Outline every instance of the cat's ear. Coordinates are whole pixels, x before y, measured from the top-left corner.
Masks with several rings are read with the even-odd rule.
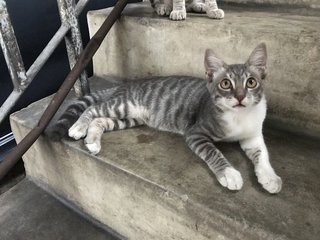
[[[260,43],[253,51],[250,56],[247,62],[248,65],[253,67],[257,70],[258,70],[260,74],[262,79],[264,79],[266,75],[266,71],[267,65],[266,67],[267,61],[267,55],[266,44],[264,43]]]
[[[205,57],[204,61],[206,73],[207,79],[210,82],[214,81],[213,80],[214,73],[215,73],[222,69],[225,64],[222,60],[219,59],[211,49],[206,49],[205,53]]]

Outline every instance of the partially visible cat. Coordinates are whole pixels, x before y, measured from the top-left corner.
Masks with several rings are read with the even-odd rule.
[[[223,10],[218,8],[216,0],[150,0],[152,6],[157,14],[161,16],[168,15],[170,19],[175,20],[184,20],[186,17],[186,12],[191,12],[191,11],[195,12],[202,13],[206,12],[209,18],[220,19],[224,18],[224,14]]]
[[[205,65],[207,81],[199,78],[182,76],[156,77],[132,81],[113,88],[99,91],[75,101],[48,131],[50,137],[57,140],[68,134],[76,140],[85,137],[85,145],[91,153],[96,154],[101,150],[101,139],[103,132],[128,128],[145,124],[156,129],[173,132],[183,135],[189,148],[203,160],[216,176],[221,185],[232,190],[238,190],[242,188],[243,182],[241,175],[215,146],[213,142],[224,141],[239,141],[242,148],[248,157],[253,162],[257,178],[264,188],[271,193],[278,193],[281,189],[282,183],[281,178],[277,176],[270,163],[268,153],[262,133],[262,127],[266,112],[266,101],[264,91],[266,63],[267,57],[265,44],[260,44],[254,50],[245,64],[238,64],[228,65],[221,60],[209,48],[205,54]]]

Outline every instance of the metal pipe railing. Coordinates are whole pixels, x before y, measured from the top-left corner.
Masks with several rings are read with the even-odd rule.
[[[30,147],[38,138],[45,129],[56,112],[64,100],[74,84],[77,79],[90,61],[97,50],[101,44],[106,35],[120,15],[124,8],[127,4],[127,0],[119,0],[107,18],[99,29],[91,39],[79,57],[79,58],[75,65],[71,71],[67,76],[57,93],[56,93],[41,117],[36,127],[29,132],[22,140],[6,157],[2,163],[0,163],[0,181],[6,174],[15,164]]]
[[[70,31],[66,34],[65,39],[66,46],[70,67],[72,69],[80,55],[83,49],[82,39],[81,36],[80,29],[79,25],[74,6],[75,6],[75,0],[57,0],[61,21],[64,24],[70,26]],[[79,97],[90,93],[89,83],[87,76],[86,71],[83,71],[80,76],[80,77],[76,82],[74,86],[75,93],[77,97]]]
[[[13,84],[15,91],[21,92],[25,86],[26,80],[26,73],[22,59],[20,51],[11,22],[8,11],[7,12],[6,1],[0,0],[0,42],[7,65]]]
[[[71,26],[63,22],[58,30],[31,66],[26,73],[22,71],[24,68],[19,49],[13,30],[14,29],[10,30],[11,26],[11,22],[8,13],[5,1],[4,0],[0,0],[0,40],[2,48],[9,70],[14,85],[14,89],[3,104],[0,109],[0,125],[12,108],[16,103],[29,85],[43,66],[47,61],[69,30]],[[84,8],[89,1],[90,0],[79,0],[75,8],[75,15],[78,16]],[[16,61],[11,63],[11,59],[15,59],[19,60],[16,64]],[[21,79],[14,76],[21,76]],[[21,57],[13,57],[19,55]],[[5,47],[7,46],[14,46],[12,47]],[[4,42],[4,47],[2,42]]]

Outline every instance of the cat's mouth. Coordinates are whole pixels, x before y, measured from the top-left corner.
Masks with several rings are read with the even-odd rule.
[[[235,108],[241,108],[246,107],[246,106],[240,103],[237,104],[232,107]]]

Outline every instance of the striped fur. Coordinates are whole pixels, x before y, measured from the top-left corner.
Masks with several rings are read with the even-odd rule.
[[[187,12],[193,12],[202,13],[206,12],[209,18],[220,19],[224,18],[224,14],[223,10],[219,9],[216,0],[150,0],[152,6],[157,14],[161,16],[168,16],[172,20],[182,20],[186,19]]]
[[[266,48],[264,44],[259,44],[245,64],[227,65],[214,54],[212,50],[207,50],[205,56],[205,64],[207,76],[207,81],[199,78],[185,76],[151,77],[147,79],[135,80],[108,90],[100,91],[90,96],[86,96],[71,105],[49,132],[49,136],[56,139],[64,136],[67,132],[70,137],[77,140],[85,137],[85,145],[91,153],[96,154],[101,150],[101,137],[104,132],[144,125],[164,131],[174,132],[183,135],[189,148],[203,160],[216,176],[220,184],[232,190],[239,190],[243,184],[242,176],[229,162],[213,143],[219,141],[240,141],[241,147],[253,162],[258,180],[267,191],[275,193],[280,191],[282,183],[270,164],[267,149],[264,143],[262,133],[262,126],[266,112],[266,102],[263,91],[266,63]]]

